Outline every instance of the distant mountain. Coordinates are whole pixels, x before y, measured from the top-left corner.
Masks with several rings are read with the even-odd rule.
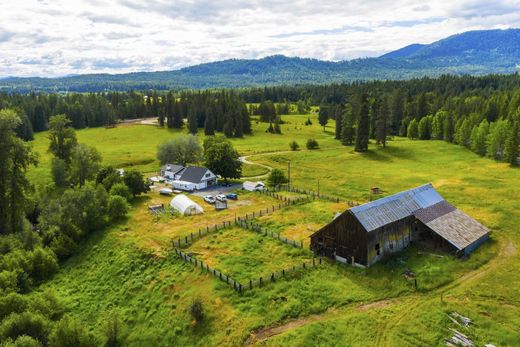
[[[153,89],[241,87],[270,85],[345,82],[360,80],[391,79],[407,79],[426,76],[437,76],[443,74],[469,74],[478,75],[494,73],[512,73],[520,71],[520,29],[508,29],[506,30],[494,30],[472,31],[454,35],[431,44],[413,44],[375,58],[359,59],[337,62],[277,55],[259,59],[234,59],[202,64],[173,71],[132,73],[128,74],[100,74],[78,75],[59,78],[9,78],[0,80],[0,90],[24,92],[33,90],[40,91],[76,91],[80,92],[139,89]]]

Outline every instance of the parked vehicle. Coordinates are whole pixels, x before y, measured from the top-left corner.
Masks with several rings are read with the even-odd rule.
[[[167,188],[163,188],[159,190],[159,192],[161,195],[165,195],[168,196],[172,195],[173,191],[171,189]]]
[[[218,194],[216,197],[217,200],[223,202],[227,201],[226,195],[222,194]]]
[[[214,197],[211,195],[207,195],[203,197],[204,201],[210,204],[214,204],[216,201],[215,197]]]
[[[238,195],[234,193],[230,193],[226,195],[226,197],[227,199],[236,200],[238,199]]]

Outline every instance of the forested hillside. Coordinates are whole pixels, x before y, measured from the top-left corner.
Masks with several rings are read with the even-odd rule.
[[[192,89],[246,87],[264,85],[272,85],[334,83],[383,79],[408,79],[426,76],[433,77],[448,73],[457,75],[468,74],[478,75],[494,73],[517,73],[520,56],[520,28],[519,29],[495,30],[473,31],[455,35],[427,45],[414,44],[376,58],[357,59],[349,61],[332,62],[277,55],[259,59],[235,59],[203,64],[173,71],[151,72],[142,72],[116,75],[100,74],[70,76],[61,78],[8,78],[0,81],[0,90],[20,92],[41,91],[55,92],[62,91],[93,92],[156,89],[162,90],[177,89]]]

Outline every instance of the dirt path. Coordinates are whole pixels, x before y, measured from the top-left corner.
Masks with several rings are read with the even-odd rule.
[[[388,345],[390,338],[389,333],[410,315],[419,310],[423,310],[427,306],[431,304],[432,300],[438,300],[440,295],[460,287],[469,285],[480,279],[491,271],[503,265],[507,258],[516,255],[517,249],[510,239],[502,240],[498,255],[479,268],[463,275],[452,282],[426,293],[415,293],[390,300],[386,299],[372,302],[355,306],[349,305],[340,310],[345,311],[355,309],[362,311],[387,307],[392,304],[399,304],[400,312],[395,316],[391,317],[385,322],[385,326],[381,329],[382,334],[378,336],[375,345],[380,346]],[[300,327],[316,322],[325,320],[332,317],[337,317],[340,312],[335,309],[330,309],[322,313],[299,318],[289,321],[283,324],[264,328],[252,332],[250,337],[246,340],[245,345],[251,345]]]
[[[262,153],[252,154],[244,156],[240,156],[239,159],[242,163],[259,166],[268,169],[268,172],[264,174],[255,176],[244,176],[240,179],[259,179],[267,177],[273,169],[271,166],[259,163],[249,160],[249,158],[259,156],[264,156],[277,154],[296,153],[300,152],[309,151],[307,148],[302,150],[296,151],[287,150],[266,152]],[[322,151],[331,150],[341,148],[344,146],[336,146],[338,147],[333,147],[322,149]]]

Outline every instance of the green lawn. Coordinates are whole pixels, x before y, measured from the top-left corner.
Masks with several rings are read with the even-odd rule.
[[[241,154],[266,153],[248,159],[284,170],[291,160],[293,184],[297,187],[316,190],[319,179],[321,192],[361,202],[371,200],[370,188],[378,185],[387,195],[430,182],[447,200],[492,229],[491,240],[467,259],[456,259],[448,255],[438,256],[422,252],[413,247],[367,270],[330,264],[304,272],[295,278],[281,281],[239,295],[223,283],[173,256],[156,252],[154,247],[165,247],[169,237],[185,234],[193,229],[189,219],[153,221],[144,211],[147,202],[159,197],[149,196],[136,205],[127,221],[93,236],[79,255],[67,261],[62,270],[41,288],[53,290],[68,303],[69,311],[78,315],[90,326],[99,325],[105,312],[115,305],[119,308],[125,320],[128,345],[241,345],[254,329],[291,323],[257,344],[270,346],[305,345],[405,346],[424,345],[442,345],[454,327],[446,314],[454,310],[473,319],[475,324],[463,331],[479,345],[515,346],[520,344],[520,303],[517,292],[520,287],[520,208],[520,170],[478,156],[464,148],[438,141],[411,141],[399,138],[389,142],[386,149],[371,148],[369,153],[359,154],[333,140],[332,123],[325,133],[317,124],[297,130],[295,123],[304,122],[307,116],[283,117],[292,124],[281,125],[284,135],[265,134],[265,124],[254,124],[255,136],[233,141]],[[201,257],[238,277],[247,278],[258,273],[267,273],[292,258],[300,260],[297,250],[239,229],[231,230],[200,240],[192,246]],[[160,141],[179,133],[149,126],[129,126],[113,129],[90,129],[77,132],[79,140],[97,146],[107,163],[117,166],[134,166],[146,171],[156,171],[155,148]],[[257,220],[264,226],[303,238],[346,206],[317,202],[290,207]],[[43,183],[49,177],[45,134],[38,134],[34,146],[41,155],[41,167],[30,172],[35,181]],[[201,327],[195,327],[188,313],[189,305],[196,298],[201,298],[206,317]],[[288,143],[295,138],[303,148],[305,140],[312,135],[322,145],[320,150],[289,152]],[[417,292],[402,274],[407,268],[416,273],[418,282]],[[220,215],[211,212],[211,219],[218,219]],[[199,217],[197,224],[204,225],[204,217]]]

